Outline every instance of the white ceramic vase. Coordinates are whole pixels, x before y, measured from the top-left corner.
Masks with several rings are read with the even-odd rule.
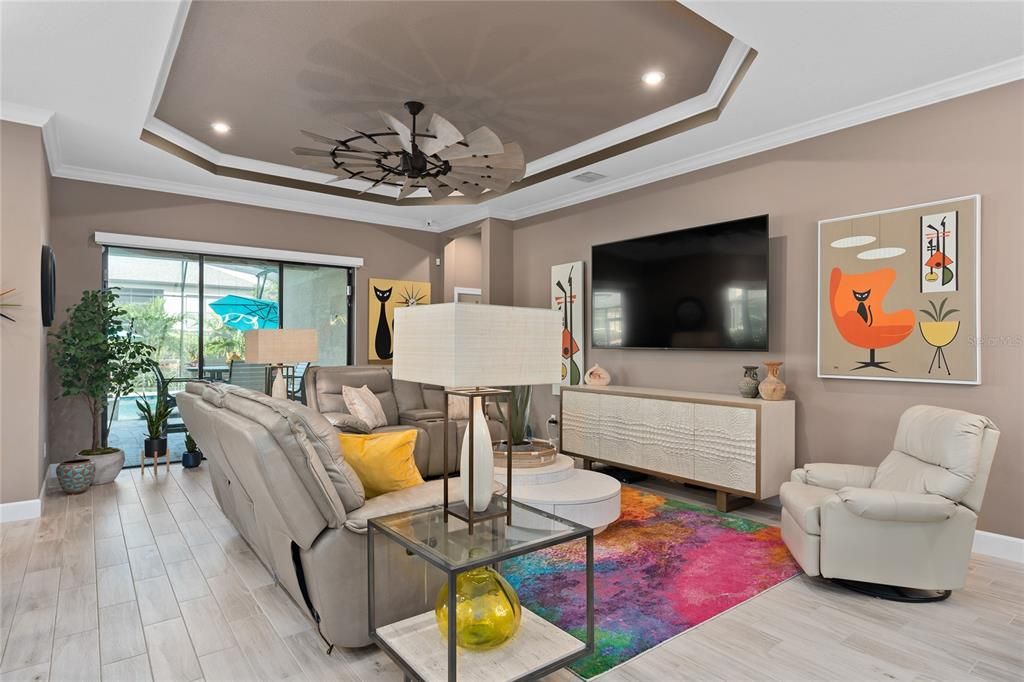
[[[469,459],[473,456],[473,491],[472,508],[474,512],[480,512],[488,507],[492,496],[494,461],[490,433],[482,408],[482,398],[473,398],[473,414],[474,434],[473,453],[470,453],[469,444],[470,431],[467,426],[461,447],[460,478],[463,500],[470,504],[469,492],[470,468]]]

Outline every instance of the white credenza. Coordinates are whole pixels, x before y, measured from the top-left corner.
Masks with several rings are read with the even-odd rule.
[[[729,494],[753,501],[776,496],[795,467],[795,401],[766,401],[718,394],[613,386],[601,387],[581,386],[561,388],[560,444],[562,453],[582,458],[588,463],[598,461],[652,475],[707,487],[717,491],[716,502],[719,510],[726,511],[734,506]]]

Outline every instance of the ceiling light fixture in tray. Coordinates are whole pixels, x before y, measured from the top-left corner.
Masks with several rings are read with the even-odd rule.
[[[299,131],[304,135],[331,148],[325,149],[298,147],[293,149],[293,154],[317,158],[322,165],[311,165],[304,168],[332,173],[337,176],[332,182],[356,179],[372,182],[363,192],[382,184],[400,187],[397,199],[401,200],[419,188],[425,188],[436,201],[456,191],[471,197],[480,196],[486,189],[501,193],[525,174],[525,159],[520,145],[516,143],[503,144],[496,134],[487,127],[481,127],[465,136],[451,123],[436,113],[432,115],[425,132],[418,131],[417,116],[424,110],[424,103],[410,100],[403,105],[412,118],[411,128],[386,112],[379,112],[387,128],[385,132],[369,133],[348,129],[353,135],[345,139],[335,139],[305,130]]]

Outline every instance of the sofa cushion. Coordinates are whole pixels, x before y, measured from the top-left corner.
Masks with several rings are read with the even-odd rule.
[[[343,396],[348,412],[367,424],[372,429],[389,424],[379,398],[365,385],[359,388],[348,386],[343,386]]]
[[[357,474],[341,457],[341,449],[337,439],[337,431],[327,418],[311,409],[293,401],[282,401],[291,412],[299,417],[314,448],[347,513],[358,508],[365,502],[365,490]]]
[[[352,414],[340,412],[328,412],[322,414],[334,427],[343,432],[350,433],[370,433],[373,429],[365,422]]]
[[[815,535],[819,535],[821,531],[820,518],[820,505],[828,497],[835,494],[835,490],[790,481],[782,484],[780,491],[780,497],[783,507],[804,532]]]
[[[378,496],[368,500],[365,505],[348,516],[345,523],[347,529],[360,533],[366,533],[367,519],[434,506],[440,506],[443,501],[443,479],[436,479],[417,486]],[[459,477],[448,478],[449,502],[461,501],[462,497]],[[503,494],[505,487],[495,480],[493,488],[494,494]]]

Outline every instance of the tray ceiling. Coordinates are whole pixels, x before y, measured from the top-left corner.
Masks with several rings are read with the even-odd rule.
[[[412,98],[427,103],[426,113],[439,112],[465,133],[486,124],[505,142],[520,142],[528,161],[534,161],[707,92],[733,40],[731,36],[675,1],[642,2],[194,2],[190,7],[154,117],[222,154],[299,168],[309,162],[291,155],[291,147],[310,143],[298,133],[300,128],[347,138],[345,127],[371,131],[384,129],[378,109],[406,119],[401,103]],[[644,85],[640,75],[652,69],[665,72],[667,78],[657,88]],[[227,121],[233,129],[225,136],[210,129],[214,120]]]

